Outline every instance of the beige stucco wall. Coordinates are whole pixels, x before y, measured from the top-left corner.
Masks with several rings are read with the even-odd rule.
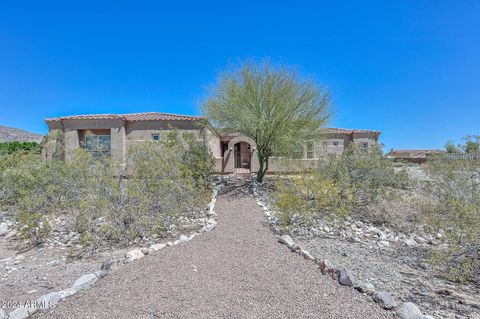
[[[169,133],[176,131],[181,139],[183,134],[192,134],[198,141],[205,142],[205,129],[200,125],[190,121],[140,121],[138,122],[128,122],[125,129],[126,138],[125,141],[127,150],[130,147],[142,142],[152,141],[152,134],[160,134],[160,140],[166,138]]]
[[[202,126],[199,122],[185,121],[149,121],[127,122],[120,120],[67,120],[47,123],[50,131],[59,130],[64,131],[65,159],[71,159],[76,149],[81,148],[81,139],[85,130],[101,130],[111,133],[111,151],[112,157],[123,162],[128,148],[140,142],[152,141],[152,133],[158,133],[162,139],[175,129],[180,136],[188,133],[192,134],[199,141],[205,143],[214,159],[216,172],[229,173],[234,172],[235,155],[234,150],[234,145],[239,142],[245,142],[251,145],[251,172],[258,172],[259,164],[256,143],[250,138],[241,134],[232,138],[228,142],[228,148],[223,157],[221,147],[221,139],[217,134]],[[378,141],[378,134],[364,133],[357,133],[352,135],[344,134],[331,134],[321,139],[314,140],[314,158],[307,159],[306,140],[303,144],[303,159],[291,159],[274,157],[269,160],[269,172],[298,171],[310,169],[318,167],[319,159],[328,154],[342,154],[345,148],[351,143],[369,143],[369,146]],[[51,158],[51,154],[44,153],[45,159]],[[335,141],[338,145],[334,146]]]

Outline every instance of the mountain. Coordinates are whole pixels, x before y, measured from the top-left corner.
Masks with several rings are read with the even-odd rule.
[[[41,142],[43,135],[38,134],[30,132],[20,129],[4,126],[0,126],[0,143],[17,141],[24,142]]]

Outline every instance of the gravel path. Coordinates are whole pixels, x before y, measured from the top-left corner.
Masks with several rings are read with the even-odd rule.
[[[63,301],[54,309],[36,315],[40,318],[326,318],[393,318],[392,314],[381,309],[367,297],[351,289],[339,285],[320,273],[313,263],[305,260],[277,242],[247,186],[240,181],[230,181],[217,200],[218,225],[215,230],[197,237],[191,241],[171,248],[167,248],[127,265],[120,270],[109,275],[92,288]]]

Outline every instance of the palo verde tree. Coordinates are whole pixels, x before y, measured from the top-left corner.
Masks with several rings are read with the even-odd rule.
[[[203,104],[204,112],[213,126],[234,132],[245,134],[256,142],[259,162],[257,181],[262,182],[264,176],[268,169],[269,158],[274,154],[286,154],[294,151],[301,141],[314,138],[321,134],[321,129],[329,119],[329,94],[320,86],[311,80],[300,77],[295,70],[282,66],[273,66],[266,62],[262,63],[248,62],[240,66],[227,71],[220,75],[218,82],[210,90],[210,94]]]

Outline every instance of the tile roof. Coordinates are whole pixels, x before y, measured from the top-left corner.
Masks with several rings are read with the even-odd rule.
[[[192,121],[204,119],[204,117],[164,113],[152,112],[146,112],[144,113],[116,114],[97,114],[83,115],[69,116],[54,118],[48,118],[44,120],[47,122],[52,122],[66,120],[116,120],[114,119],[122,120],[130,122],[143,121],[162,120],[166,121],[173,120],[188,121]]]
[[[382,131],[374,130],[370,130],[352,129],[332,128],[325,128],[324,131],[327,134],[343,134],[362,133],[371,133],[380,134],[381,132]]]

